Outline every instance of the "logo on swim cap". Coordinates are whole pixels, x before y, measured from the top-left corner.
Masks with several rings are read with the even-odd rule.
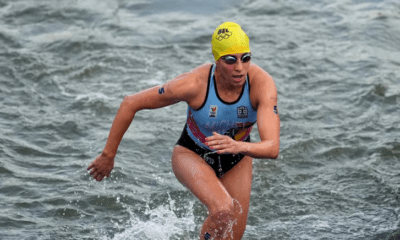
[[[214,32],[211,40],[212,48],[212,52],[214,56],[215,62],[222,56],[232,54],[237,54],[250,52],[249,39],[245,32],[242,30],[241,26],[236,23],[230,22],[225,22],[216,28]]]
[[[232,34],[233,33],[229,32],[229,29],[225,28],[223,29],[221,29],[219,30],[217,35],[216,38],[218,41],[222,41],[224,39],[228,39]]]

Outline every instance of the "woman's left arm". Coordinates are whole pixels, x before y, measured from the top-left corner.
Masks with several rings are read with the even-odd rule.
[[[260,95],[259,101],[257,109],[257,125],[261,141],[257,143],[252,143],[244,142],[241,145],[241,150],[242,154],[250,156],[254,158],[268,158],[275,159],[278,157],[280,145],[280,120],[277,105],[277,93],[275,85],[273,82],[272,78],[271,78],[267,88],[258,88],[257,90],[261,90],[265,93]]]

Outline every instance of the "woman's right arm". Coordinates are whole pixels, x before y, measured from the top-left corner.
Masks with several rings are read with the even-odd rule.
[[[91,170],[90,175],[99,182],[106,176],[109,177],[110,173],[114,166],[114,159],[119,145],[125,133],[129,127],[136,113],[137,112],[144,109],[155,109],[171,105],[181,101],[186,101],[186,102],[195,97],[196,91],[196,71],[183,74],[169,81],[165,85],[154,87],[129,96],[126,96],[122,102],[114,120],[105,146],[102,152],[89,166],[86,170]]]
[[[159,108],[173,104],[178,102],[179,100],[172,99],[162,95],[166,95],[165,93],[159,94],[160,89],[164,88],[165,92],[165,87],[157,86],[129,96],[125,97],[122,102],[114,120],[105,146],[102,153],[105,156],[109,158],[114,158],[117,152],[118,147],[125,133],[129,127],[136,113],[137,112],[143,109],[152,109]]]

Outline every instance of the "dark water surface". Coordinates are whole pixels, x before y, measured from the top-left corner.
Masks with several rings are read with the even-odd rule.
[[[111,123],[124,96],[160,84],[203,63],[213,61],[209,38],[216,27],[225,20],[240,23],[251,39],[252,61],[268,71],[275,79],[278,91],[281,122],[281,150],[278,160],[255,159],[251,205],[248,223],[244,239],[399,239],[400,233],[400,44],[400,4],[397,0],[273,1],[252,0],[242,1],[192,1],[174,0],[135,1],[119,0],[51,1],[0,1],[0,204],[0,239],[196,239],[202,223],[207,213],[205,207],[182,186],[173,175],[170,162],[171,151],[186,121],[186,105],[182,103],[156,110],[139,112],[121,144],[112,176],[99,184],[90,178],[85,168],[102,151]],[[256,127],[252,133],[252,140],[259,141]]]

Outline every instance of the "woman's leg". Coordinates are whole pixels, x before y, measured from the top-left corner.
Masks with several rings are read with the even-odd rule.
[[[222,183],[232,198],[234,202],[234,218],[231,231],[227,232],[230,239],[238,240],[242,238],[246,227],[248,215],[252,182],[252,158],[246,155],[238,164],[224,175],[221,179]]]
[[[216,176],[214,171],[202,158],[192,151],[177,144],[173,150],[172,159],[172,165],[176,178],[191,191],[208,209],[209,214],[203,225],[201,232],[200,239],[204,240],[207,232],[210,236],[210,239],[231,239],[231,234],[226,234],[235,222],[234,229],[234,235],[240,235],[240,232],[244,232],[245,224],[247,218],[248,206],[248,201],[239,195],[245,194],[239,190],[244,188],[240,183],[237,190],[233,189],[230,184],[225,183],[236,198],[232,198],[229,192],[222,182],[226,182],[236,176],[240,177],[241,172],[246,169],[249,170],[248,164],[242,164],[243,160],[239,163],[220,180]],[[235,219],[235,217],[243,217],[246,219]],[[236,230],[240,225],[242,230]],[[251,178],[251,165],[250,167],[250,180]],[[228,236],[228,238],[224,238],[224,234]],[[251,180],[249,187],[251,190]]]

